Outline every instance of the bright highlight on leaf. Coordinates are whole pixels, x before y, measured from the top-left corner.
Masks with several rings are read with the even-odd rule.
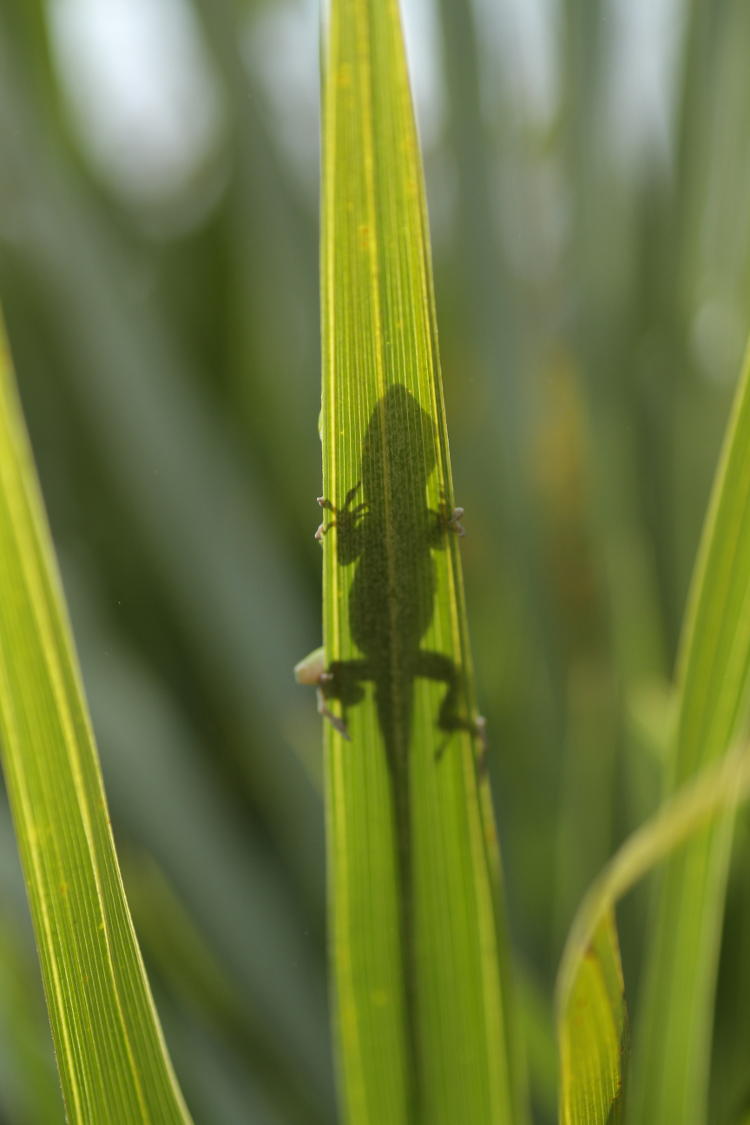
[[[129,915],[114,850],[101,777],[49,535],[13,383],[5,340],[0,337],[0,748],[32,912],[68,1120],[72,1123],[124,1125],[140,1122],[185,1124],[190,1120],[172,1072]]]
[[[324,638],[327,670],[320,687],[336,724],[327,722],[327,805],[332,945],[341,1090],[347,1122],[517,1124],[526,1118],[518,1093],[520,1068],[512,1056],[499,893],[499,868],[490,803],[482,777],[482,736],[474,700],[458,548],[461,512],[454,505],[436,335],[432,279],[421,167],[396,0],[333,0],[325,43],[322,283],[323,292]]]

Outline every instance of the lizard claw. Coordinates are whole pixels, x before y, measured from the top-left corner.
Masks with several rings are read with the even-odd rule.
[[[317,542],[322,543],[323,537],[331,527],[335,525],[333,521],[327,524],[323,520],[316,530],[314,537]],[[325,510],[336,511],[332,502],[325,497],[321,496],[316,498],[318,505]]]

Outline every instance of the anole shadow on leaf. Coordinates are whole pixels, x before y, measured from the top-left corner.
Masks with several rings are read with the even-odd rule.
[[[363,683],[373,683],[379,724],[389,755],[405,757],[409,738],[414,680],[420,676],[447,685],[436,721],[442,731],[474,728],[476,724],[456,714],[461,681],[458,668],[447,655],[421,649],[421,640],[432,620],[436,587],[432,550],[444,548],[446,531],[464,532],[459,522],[463,509],[430,509],[426,502],[426,485],[437,463],[433,421],[404,386],[394,384],[376,405],[370,418],[363,445],[360,479],[349,492],[340,509],[324,498],[319,502],[336,517],[318,530],[320,536],[333,527],[337,528],[336,559],[341,566],[357,563],[349,595],[349,619],[352,638],[364,657],[330,664],[325,677],[324,696],[341,701],[343,711],[363,698]]]
[[[429,416],[403,385],[392,385],[374,407],[363,442],[360,479],[353,484],[340,508],[325,498],[318,501],[333,517],[318,530],[318,538],[335,527],[337,564],[344,567],[357,563],[348,596],[350,633],[361,657],[334,661],[320,675],[320,708],[344,737],[349,738],[347,712],[365,697],[365,685],[371,684],[390,779],[400,887],[400,919],[406,1018],[405,1032],[411,1061],[412,1109],[410,1120],[419,1121],[419,1064],[412,900],[410,746],[415,681],[419,678],[440,682],[445,688],[435,716],[435,758],[439,758],[451,733],[462,729],[482,738],[481,720],[466,716],[461,670],[447,654],[422,648],[422,640],[432,621],[437,586],[433,550],[444,548],[448,532],[462,533],[460,509],[451,509],[446,498],[438,511],[428,507],[425,489],[437,463],[435,429]],[[333,714],[326,702],[337,700],[342,714]]]

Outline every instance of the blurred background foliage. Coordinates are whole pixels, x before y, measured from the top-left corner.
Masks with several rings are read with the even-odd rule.
[[[335,1120],[325,980],[325,899],[319,722],[310,694],[295,687],[290,669],[320,638],[320,552],[313,538],[320,485],[318,283],[318,17],[316,0],[4,0],[0,6],[0,292],[84,671],[127,888],[175,1066],[197,1122],[314,1125]],[[456,498],[467,509],[464,561],[481,704],[486,715],[537,1120],[552,1121],[556,1094],[551,990],[564,936],[581,893],[618,842],[656,806],[671,715],[670,686],[685,598],[704,509],[750,317],[750,5],[731,0],[403,0],[427,175]],[[23,1125],[63,1121],[9,814],[2,804],[0,825],[0,1122]],[[719,984],[711,1122],[736,1122],[750,1100],[749,856],[747,819],[738,834]],[[645,897],[638,891],[622,910],[626,983],[637,984]]]

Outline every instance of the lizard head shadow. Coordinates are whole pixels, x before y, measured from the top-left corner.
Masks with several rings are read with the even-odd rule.
[[[325,696],[340,700],[344,713],[364,697],[364,684],[372,683],[379,724],[392,773],[406,760],[411,728],[414,682],[419,676],[446,685],[436,717],[436,726],[447,734],[458,729],[475,730],[475,722],[457,713],[463,691],[460,670],[446,654],[422,649],[421,642],[433,618],[436,586],[433,550],[444,547],[451,523],[447,498],[437,511],[427,505],[426,486],[437,465],[437,440],[432,420],[404,386],[393,384],[373,408],[363,443],[360,478],[339,508],[327,505],[335,516],[337,562],[344,567],[357,562],[349,593],[350,632],[362,658],[331,663]]]

